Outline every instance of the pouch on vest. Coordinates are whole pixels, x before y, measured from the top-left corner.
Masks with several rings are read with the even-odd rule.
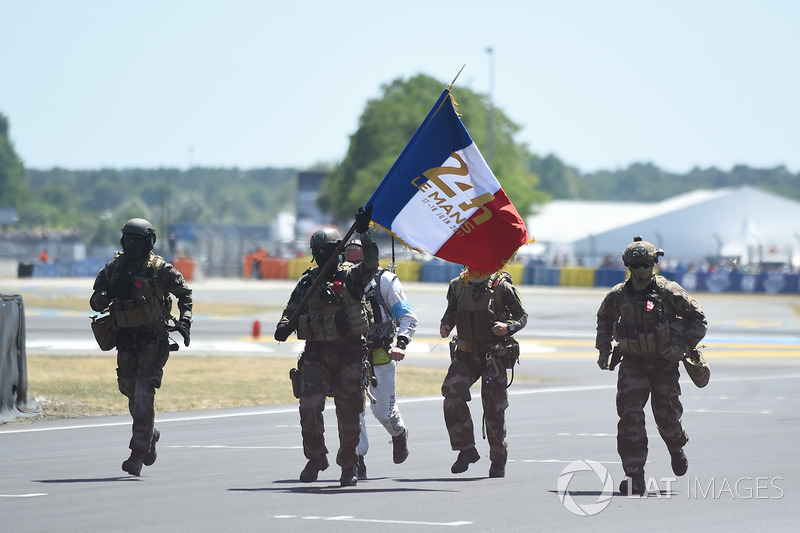
[[[106,315],[100,316],[96,315],[91,317],[91,328],[100,349],[104,351],[108,351],[116,347],[116,329],[114,326],[110,315]]]
[[[297,335],[299,340],[322,341],[334,341],[339,340],[344,337],[340,333],[337,324],[336,313],[320,313],[318,314],[312,314],[302,315],[299,317]]]
[[[295,398],[299,399],[301,391],[300,372],[297,368],[292,368],[289,372],[289,377],[291,382],[293,394]]]
[[[359,336],[367,333],[370,325],[370,321],[368,311],[366,305],[362,302],[358,302],[344,309],[346,313],[347,327],[346,333],[351,336]]]
[[[507,368],[511,368],[519,361],[520,353],[520,349],[518,341],[512,337],[507,337],[505,344],[506,352],[503,357],[504,362]]]
[[[110,310],[118,327],[123,328],[140,327],[138,326],[151,325],[162,320],[163,314],[161,305],[156,298],[148,298],[141,296],[136,298],[120,301],[116,300],[111,302]]]

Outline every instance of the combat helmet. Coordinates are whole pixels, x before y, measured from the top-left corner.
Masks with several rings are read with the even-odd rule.
[[[329,244],[337,244],[341,239],[340,233],[334,228],[327,227],[319,229],[313,233],[310,239],[310,248],[312,249]]]
[[[151,223],[143,218],[134,218],[129,220],[122,226],[121,230],[123,237],[126,235],[136,235],[149,237],[151,246],[154,246],[156,242],[156,232]]]
[[[625,266],[629,268],[632,264],[639,263],[649,263],[653,264],[658,263],[658,258],[664,255],[664,251],[655,247],[652,243],[642,240],[642,236],[636,236],[631,244],[628,245],[623,252],[622,259]]]
[[[313,233],[310,239],[310,245],[313,260],[320,266],[325,265],[335,252],[337,244],[341,241],[341,235],[336,229],[327,227],[318,230]]]

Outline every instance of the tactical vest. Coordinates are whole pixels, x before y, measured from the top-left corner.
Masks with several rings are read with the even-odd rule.
[[[305,313],[300,315],[297,324],[297,337],[301,340],[312,341],[339,342],[351,337],[359,337],[368,331],[371,321],[371,313],[364,299],[358,300],[354,299],[345,285],[345,280],[350,269],[353,265],[349,263],[343,263],[333,279],[324,281],[317,287],[309,299]],[[305,275],[313,276],[317,273],[308,270]]]
[[[453,284],[457,305],[455,315],[458,339],[469,343],[486,344],[497,342],[498,338],[492,331],[492,327],[496,321],[505,322],[509,318],[508,313],[497,289],[498,285],[504,280],[510,282],[511,278],[509,272],[494,273],[486,282],[479,284],[471,284],[460,279]]]
[[[166,264],[165,260],[158,256],[151,254],[146,267],[132,277],[133,288],[129,297],[123,300],[113,300],[108,310],[119,328],[130,328],[150,325],[158,327],[166,325],[171,316],[172,299],[169,294],[164,292],[157,282],[158,273]],[[116,276],[122,275],[122,261],[117,254],[117,262],[111,276],[110,283],[114,282]]]
[[[675,314],[669,312],[661,295],[666,279],[658,275],[645,291],[638,292],[629,288],[627,284],[617,294],[617,305],[619,317],[613,328],[613,335],[621,350],[626,353],[651,357],[656,357],[669,347],[671,338],[670,329],[670,319]]]

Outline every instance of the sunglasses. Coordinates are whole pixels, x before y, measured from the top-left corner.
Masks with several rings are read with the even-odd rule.
[[[631,263],[630,268],[635,269],[647,269],[652,268],[653,264],[654,263],[646,262],[639,262],[635,263]]]

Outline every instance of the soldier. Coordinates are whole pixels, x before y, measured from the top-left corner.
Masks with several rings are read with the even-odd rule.
[[[394,273],[383,268],[379,268],[378,273],[365,290],[365,298],[371,305],[374,321],[367,334],[367,344],[370,363],[374,377],[369,386],[370,393],[375,400],[371,405],[371,411],[392,437],[394,463],[399,464],[405,461],[409,454],[407,444],[408,432],[396,402],[396,388],[397,362],[404,359],[407,346],[413,337],[417,323],[417,319],[405,295],[401,282]],[[358,479],[368,479],[364,457],[369,449],[369,444],[365,420],[362,413],[361,420],[361,430],[358,448],[359,457],[358,472]],[[358,265],[363,259],[363,250],[361,242],[357,239],[352,239],[345,249],[345,261]]]
[[[474,433],[471,415],[467,402],[471,400],[470,387],[481,378],[481,395],[490,451],[489,478],[504,477],[507,455],[505,413],[508,403],[506,370],[513,367],[519,357],[519,346],[513,335],[527,324],[527,314],[509,273],[502,270],[487,277],[472,276],[465,280],[466,274],[451,281],[447,295],[448,305],[440,324],[440,336],[445,339],[456,326],[455,351],[451,340],[451,363],[442,386],[444,416],[452,449],[460,453],[451,468],[453,474],[465,472],[471,463],[477,462],[480,456],[475,446]]]
[[[129,411],[133,419],[130,457],[122,463],[122,469],[131,475],[139,476],[143,465],[151,466],[157,458],[156,446],[161,434],[154,426],[155,411],[154,404],[155,389],[160,388],[170,349],[177,350],[177,345],[169,346],[168,320],[172,319],[170,293],[177,297],[179,319],[173,330],[179,332],[183,338],[185,346],[189,346],[192,320],[192,294],[181,273],[163,259],[152,252],[156,239],[156,231],[146,219],[134,218],[126,222],[122,228],[121,243],[123,250],[101,270],[95,281],[90,302],[91,309],[100,312],[108,310],[116,331],[117,363],[117,379],[120,392],[128,398]]]
[[[298,338],[307,342],[298,363],[299,373],[299,407],[304,453],[308,461],[299,478],[301,482],[312,482],[318,479],[318,474],[329,466],[325,444],[323,411],[328,392],[332,390],[339,430],[339,448],[336,461],[342,468],[340,483],[341,487],[357,485],[357,450],[360,428],[360,415],[364,408],[364,392],[362,388],[362,375],[366,361],[366,347],[364,337],[369,327],[367,310],[363,298],[365,289],[378,270],[378,252],[369,235],[370,212],[360,209],[356,217],[355,230],[360,233],[364,251],[364,261],[358,265],[344,263],[330,269],[308,300],[296,323],[291,325],[290,320],[319,275],[322,268],[335,253],[341,238],[339,232],[331,228],[322,228],[312,235],[310,242],[313,258],[318,266],[305,272],[294,290],[278,324],[274,336],[281,343],[296,329]]]
[[[650,396],[653,413],[658,430],[670,453],[672,470],[676,476],[683,476],[688,468],[688,461],[683,450],[688,438],[681,422],[683,408],[679,398],[680,392],[678,362],[692,352],[706,333],[707,323],[701,307],[679,284],[654,273],[655,265],[664,252],[637,236],[622,254],[623,263],[630,269],[630,279],[612,288],[603,301],[597,313],[596,347],[599,351],[598,366],[612,371],[621,357],[617,386],[616,405],[619,418],[617,440],[617,448],[627,478],[620,483],[619,489],[622,493],[643,495],[646,490],[644,471],[648,450],[644,416],[644,407]],[[617,343],[612,350],[612,339]]]

